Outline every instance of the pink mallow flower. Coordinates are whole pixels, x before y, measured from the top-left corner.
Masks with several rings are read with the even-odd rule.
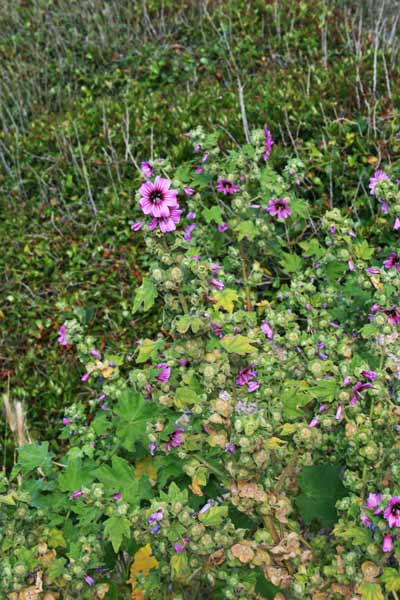
[[[377,170],[374,174],[374,176],[370,178],[369,187],[371,195],[374,196],[376,195],[376,187],[380,181],[384,180],[386,181],[390,181],[390,179],[388,175],[381,170]]]
[[[158,219],[162,218],[166,218],[170,216],[172,207],[178,208],[177,195],[177,190],[170,189],[171,181],[167,179],[157,176],[154,182],[148,181],[142,184],[139,190],[141,197],[139,203],[144,214],[152,216]]]
[[[400,323],[400,313],[397,307],[393,305],[390,309],[386,309],[382,311],[387,317],[388,318],[388,322],[393,325],[399,325]]]
[[[170,209],[170,213],[168,217],[157,218],[153,218],[153,219],[149,225],[150,232],[158,226],[163,233],[168,233],[173,231],[176,229],[176,225],[179,223],[182,212],[179,208],[179,206],[175,206]]]
[[[261,330],[265,335],[267,338],[272,340],[273,338],[273,331],[271,326],[269,322],[264,320],[261,325]]]
[[[192,196],[195,192],[196,191],[192,188],[185,186],[183,189],[185,194],[188,196]]]
[[[231,181],[227,179],[222,178],[218,178],[216,189],[217,191],[222,193],[225,195],[232,195],[238,192],[240,188]]]
[[[395,231],[399,230],[400,228],[400,217],[396,217],[394,222],[393,229]]]
[[[224,287],[224,283],[221,281],[214,278],[213,278],[209,280],[210,285],[212,285],[215,289],[220,290],[222,290]]]
[[[386,553],[391,552],[393,548],[393,544],[391,535],[390,534],[386,534],[384,537],[383,543],[382,546],[382,551]]]
[[[379,514],[382,510],[378,508],[382,500],[382,494],[378,493],[370,493],[364,506],[370,510],[374,510],[375,514]]]
[[[263,154],[263,158],[266,162],[268,160],[271,152],[272,146],[274,143],[271,132],[270,131],[267,125],[267,124],[264,125],[265,143],[265,150]]]
[[[163,383],[168,382],[171,373],[171,369],[168,364],[169,363],[160,363],[156,365],[156,368],[160,370],[160,372],[156,377],[157,380]]]
[[[154,171],[153,166],[149,161],[143,161],[140,166],[142,174],[147,178],[153,177],[152,176]]]
[[[254,362],[248,366],[240,371],[235,381],[238,386],[242,387],[247,385],[247,390],[250,394],[260,387],[260,385],[255,379],[257,376],[257,371],[254,370]]]
[[[58,333],[58,337],[57,342],[64,346],[68,345],[69,343],[66,336],[67,336],[68,330],[67,332],[67,327],[64,325],[63,325],[59,328]]]
[[[400,496],[395,496],[390,499],[388,506],[383,514],[384,518],[388,521],[389,527],[400,527]]]
[[[289,205],[289,201],[284,198],[280,199],[271,199],[268,204],[267,211],[271,216],[276,217],[283,220],[287,218],[291,215],[291,209]]]
[[[395,269],[399,272],[400,272],[400,258],[396,252],[391,252],[389,256],[383,263],[384,267],[388,269],[394,268]]]
[[[179,447],[183,442],[183,436],[184,430],[182,429],[178,429],[173,432],[174,433],[169,434],[169,441],[166,443],[165,447],[166,451],[170,451],[173,448]]]

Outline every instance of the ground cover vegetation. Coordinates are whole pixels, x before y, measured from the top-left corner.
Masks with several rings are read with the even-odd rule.
[[[67,598],[157,598],[396,599],[400,590],[399,378],[400,152],[398,11],[392,3],[308,2],[103,2],[7,2],[0,12],[0,169],[2,220],[1,372],[3,394],[0,556],[0,593],[9,600]]]

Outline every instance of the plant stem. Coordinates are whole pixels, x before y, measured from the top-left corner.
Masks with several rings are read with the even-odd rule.
[[[250,293],[250,289],[248,281],[248,276],[247,272],[246,261],[243,244],[240,241],[239,248],[242,265],[243,280],[244,280],[246,299],[246,312],[252,312],[253,310]]]

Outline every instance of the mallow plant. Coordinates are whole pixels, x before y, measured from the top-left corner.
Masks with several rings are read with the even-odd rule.
[[[399,303],[400,281],[399,225],[400,199],[395,173],[371,173],[370,189],[376,224],[368,233],[360,220],[333,208],[322,214],[307,201],[305,166],[296,158],[278,171],[270,165],[273,142],[268,126],[252,132],[252,143],[222,153],[217,135],[197,129],[186,134],[194,156],[176,170],[167,158],[141,162],[142,180],[132,204],[132,243],[142,243],[148,256],[148,270],[131,303],[132,317],[149,320],[148,337],[135,340],[128,355],[112,355],[87,331],[77,315],[63,324],[55,342],[80,355],[85,398],[67,406],[59,421],[64,452],[56,456],[49,439],[20,446],[15,467],[0,480],[2,509],[0,589],[8,599],[32,598],[241,599],[259,598],[328,600],[397,598],[400,587],[400,474],[399,459],[400,394]]]

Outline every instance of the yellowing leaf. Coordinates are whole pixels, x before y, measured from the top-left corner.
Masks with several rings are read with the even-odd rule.
[[[153,484],[157,481],[157,472],[153,465],[153,461],[151,457],[147,457],[135,463],[135,476],[139,479],[143,475],[147,475]]]
[[[373,276],[371,277],[371,281],[375,289],[379,290],[384,288],[384,286],[381,282],[379,277]]]
[[[249,354],[258,350],[255,347],[251,345],[249,338],[241,335],[229,335],[223,337],[221,341],[223,347],[227,352],[234,353],[241,355]]]
[[[144,596],[140,589],[135,589],[137,583],[135,577],[139,573],[145,576],[148,576],[150,571],[154,568],[158,568],[159,564],[156,558],[152,554],[152,549],[149,543],[147,545],[139,549],[135,554],[130,570],[130,578],[128,582],[132,585],[133,591],[131,597],[134,600],[143,600]]]
[[[171,559],[171,578],[174,580],[181,580],[186,578],[191,573],[186,553],[184,552],[182,553],[173,555]]]
[[[234,302],[239,300],[236,291],[228,288],[226,288],[221,291],[217,291],[214,295],[214,299],[217,300],[215,307],[216,309],[220,308],[224,309],[230,313],[232,313],[234,309]]]
[[[109,366],[107,367],[101,371],[102,376],[107,379],[108,378],[110,377],[113,372],[113,367]]]
[[[281,435],[287,436],[285,435],[290,435],[296,431],[298,427],[298,425],[296,424],[286,423],[282,425],[281,430]]]
[[[269,439],[268,439],[266,443],[266,444],[268,448],[273,450],[278,449],[281,445],[286,443],[285,441],[280,439],[281,438],[273,437]]]
[[[150,339],[143,339],[139,347],[139,352],[135,362],[140,363],[145,362],[151,358],[156,358],[158,350],[162,350],[161,349],[163,345],[163,340],[158,340],[154,341]]]
[[[15,498],[18,498],[17,497],[16,493],[12,491],[12,492],[6,495],[0,495],[0,504],[4,504],[12,506],[16,505]]]
[[[361,600],[384,600],[384,596],[382,592],[382,589],[380,585],[375,583],[363,583],[357,588],[357,592],[361,595]]]

